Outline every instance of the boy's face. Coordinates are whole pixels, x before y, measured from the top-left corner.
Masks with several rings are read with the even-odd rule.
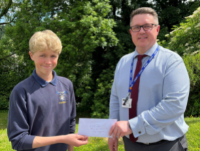
[[[29,51],[30,56],[33,61],[34,61],[37,75],[45,80],[47,80],[46,77],[51,77],[52,75],[52,70],[56,67],[59,55],[58,53],[51,51],[53,50],[48,49],[48,50],[41,51],[37,51],[33,54]]]

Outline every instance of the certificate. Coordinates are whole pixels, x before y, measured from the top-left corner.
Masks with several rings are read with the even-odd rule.
[[[79,118],[79,122],[78,133],[80,135],[85,135],[91,137],[110,137],[109,135],[109,131],[112,125],[113,125],[118,121],[115,119],[99,119],[83,118]]]

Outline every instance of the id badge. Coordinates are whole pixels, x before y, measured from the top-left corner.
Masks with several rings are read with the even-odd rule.
[[[127,108],[131,108],[132,106],[132,99],[130,97],[126,102],[125,104],[124,101],[125,103],[125,98],[123,98],[122,101],[122,107]]]

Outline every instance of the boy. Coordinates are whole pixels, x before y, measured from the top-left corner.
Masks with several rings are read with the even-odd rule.
[[[29,45],[30,50],[29,53],[31,58],[35,64],[35,69],[32,74],[32,75],[15,86],[11,94],[10,99],[8,122],[7,132],[10,141],[11,141],[13,149],[27,151],[67,151],[73,151],[73,146],[78,146],[87,144],[88,140],[88,137],[75,134],[75,126],[76,106],[73,88],[73,86],[70,80],[56,75],[56,71],[52,70],[56,67],[59,55],[62,49],[62,45],[60,40],[55,33],[49,30],[44,30],[46,31],[37,32],[30,38]]]

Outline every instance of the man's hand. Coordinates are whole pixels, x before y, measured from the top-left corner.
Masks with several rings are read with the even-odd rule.
[[[132,131],[129,126],[129,122],[127,121],[119,121],[115,123],[111,128],[109,132],[109,136],[111,136],[113,133],[113,138],[116,138],[116,135],[119,140],[120,137],[124,137],[123,136],[132,134]]]
[[[108,142],[109,148],[110,151],[118,151],[118,139],[116,138],[108,138]]]
[[[68,151],[73,151],[73,146],[72,145],[68,145]]]
[[[88,143],[88,137],[86,136],[75,134],[67,134],[69,135],[64,135],[63,142],[64,143],[65,143],[69,145],[78,147],[82,145],[84,145]]]

